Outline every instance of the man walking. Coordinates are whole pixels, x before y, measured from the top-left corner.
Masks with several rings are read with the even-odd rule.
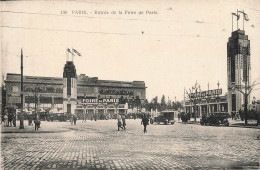
[[[36,118],[34,122],[35,126],[35,131],[39,129],[40,125],[40,123],[41,123],[38,115],[36,115]]]
[[[117,121],[118,128],[118,132],[121,127],[123,130],[122,123],[122,118],[120,114],[117,115],[117,119],[118,123]]]
[[[77,117],[78,116],[74,115],[73,116],[74,125],[76,125]]]
[[[123,127],[125,131],[126,127],[125,129],[126,125],[125,115],[122,115]]]
[[[146,130],[147,126],[148,124],[149,126],[149,120],[147,115],[145,114],[144,114],[142,119],[141,124],[143,124],[144,128],[144,133],[147,133],[147,128]]]

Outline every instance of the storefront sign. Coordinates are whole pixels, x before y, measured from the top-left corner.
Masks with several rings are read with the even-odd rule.
[[[82,99],[82,103],[88,103],[92,104],[97,103],[119,103],[119,99]]]
[[[7,98],[7,102],[10,103],[21,103],[21,97],[12,96],[12,97]]]
[[[40,93],[63,93],[63,89],[58,87],[58,88],[51,87],[41,86],[39,87],[24,87],[24,92],[32,92],[36,91]]]
[[[99,90],[99,94],[104,95],[133,95],[133,92],[131,91],[119,90],[121,91],[115,90],[105,90],[101,89],[103,90]]]
[[[214,89],[216,90],[211,90],[205,91],[194,93],[190,93],[189,96],[191,98],[199,97],[203,98],[216,96],[217,95],[221,95],[222,93],[222,89]]]

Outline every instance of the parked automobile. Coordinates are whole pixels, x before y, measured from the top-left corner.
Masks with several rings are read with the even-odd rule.
[[[228,119],[229,115],[228,113],[224,113],[221,112],[217,113],[213,113],[209,116],[203,115],[201,120],[200,118],[200,124],[203,125],[209,126],[213,125],[214,127],[214,125],[217,126],[223,125],[224,126],[229,126],[229,124]]]

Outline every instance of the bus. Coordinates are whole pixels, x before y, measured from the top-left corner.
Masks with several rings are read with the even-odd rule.
[[[154,117],[154,120],[151,122],[156,122],[158,124],[162,123],[166,125],[171,124],[173,125],[175,122],[175,117],[176,119],[178,115],[178,111],[172,110],[165,110],[161,111],[157,117]]]

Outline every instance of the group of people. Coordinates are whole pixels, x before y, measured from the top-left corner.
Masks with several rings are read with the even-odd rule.
[[[120,129],[125,130],[126,130],[126,117],[123,113],[122,115],[118,114],[117,116],[117,120],[118,132]],[[149,125],[149,116],[145,114],[143,114],[142,118],[141,123],[144,127],[144,133],[147,133],[147,125]]]
[[[1,121],[5,124],[3,125],[7,127],[12,127],[12,126],[16,127],[16,116],[15,112],[11,111],[7,111],[7,109],[5,109],[3,116]]]
[[[71,118],[70,119],[71,125],[76,125],[77,120],[77,116],[75,115],[71,115]]]

